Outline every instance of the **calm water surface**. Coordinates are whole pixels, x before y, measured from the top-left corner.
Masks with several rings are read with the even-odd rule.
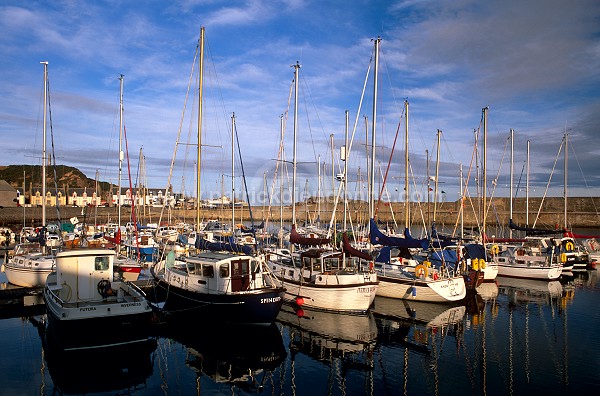
[[[146,343],[111,351],[97,350],[78,355],[58,350],[46,340],[43,308],[26,312],[0,305],[0,395],[58,395],[62,394],[211,395],[251,394],[286,395],[565,395],[596,394],[600,390],[599,323],[600,285],[596,271],[586,271],[553,283],[498,278],[496,284],[486,284],[462,305],[437,305],[376,298],[374,314],[354,316],[304,311],[300,316],[289,307],[285,307],[274,326],[260,330],[230,328],[225,331],[211,328],[208,318],[196,318],[178,326],[157,326]],[[2,272],[0,282],[6,282]]]

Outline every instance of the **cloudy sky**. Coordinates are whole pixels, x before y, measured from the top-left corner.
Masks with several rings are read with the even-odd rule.
[[[355,135],[348,163],[349,193],[366,192],[366,136],[370,136],[373,108],[373,40],[381,36],[376,131],[376,166],[384,174],[392,157],[386,184],[392,200],[399,200],[404,189],[404,100],[409,102],[409,150],[412,199],[425,200],[427,174],[439,176],[438,192],[445,201],[459,198],[459,173],[461,165],[470,197],[477,194],[476,172],[482,170],[483,140],[482,109],[489,106],[487,121],[487,160],[488,196],[509,196],[510,156],[509,130],[514,129],[514,181],[522,188],[514,195],[524,198],[526,147],[530,140],[530,196],[554,195],[562,196],[564,160],[563,134],[568,133],[568,183],[570,196],[598,196],[600,183],[599,147],[600,103],[600,3],[594,0],[471,1],[383,0],[330,1],[274,0],[223,1],[216,0],[150,1],[3,1],[0,7],[0,135],[0,165],[41,163],[42,140],[43,66],[39,61],[48,61],[51,117],[47,149],[54,152],[57,163],[80,168],[88,177],[118,183],[119,110],[119,75],[124,75],[124,122],[132,183],[165,189],[169,180],[175,190],[195,195],[195,155],[198,82],[191,77],[200,28],[205,27],[204,117],[201,183],[203,199],[231,191],[231,117],[233,113],[246,180],[252,201],[258,202],[264,189],[278,191],[273,182],[280,144],[282,114],[284,126],[284,178],[291,176],[294,104],[292,92],[295,62],[300,64],[297,129],[297,192],[318,195],[319,173],[322,181],[321,195],[331,195],[332,175],[341,172],[339,149],[344,143],[347,110],[350,136]],[[242,191],[240,158],[236,158],[236,196]],[[130,184],[125,162],[122,184]],[[332,172],[331,134],[333,138],[335,168]],[[480,142],[475,156],[475,137]],[[441,132],[438,151],[437,130]]]

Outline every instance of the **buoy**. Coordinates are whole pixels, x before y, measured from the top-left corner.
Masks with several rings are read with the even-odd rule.
[[[565,263],[567,261],[567,257],[566,253],[562,253],[560,256],[560,259],[562,263]]]
[[[413,285],[412,290],[412,296],[415,297],[416,297],[417,293],[417,291],[415,287]]]
[[[476,271],[479,269],[479,260],[475,258],[476,259],[472,259],[471,264],[472,269]]]
[[[304,299],[301,297],[297,297],[295,301],[296,305],[301,306],[304,304]]]
[[[299,317],[304,317],[304,311],[302,309],[298,309],[297,311],[296,309],[296,315]]]

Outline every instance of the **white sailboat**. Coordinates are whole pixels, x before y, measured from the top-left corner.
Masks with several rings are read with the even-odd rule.
[[[119,164],[118,187],[118,200],[117,204],[118,210],[118,220],[117,233],[119,236],[116,247],[117,251],[117,255],[114,260],[115,271],[115,275],[129,281],[133,281],[137,280],[141,272],[142,267],[138,260],[120,253],[121,245],[122,241],[120,237],[121,233],[121,210],[122,206],[121,195],[122,164],[124,156],[122,148],[122,139],[124,130],[123,121],[123,86],[124,76],[121,74],[119,78],[120,84],[119,117]],[[134,241],[137,245],[137,229],[134,233]],[[135,223],[133,227],[138,227]]]
[[[420,265],[411,257],[406,257],[395,263],[388,261],[374,264],[380,285],[377,290],[377,296],[431,302],[439,302],[456,301],[464,299],[466,295],[466,287],[464,279],[460,274],[455,274],[448,271],[439,271],[431,267]],[[370,236],[372,245],[400,249],[410,256],[408,248],[418,248],[418,243],[405,238],[389,237],[379,231],[374,218],[374,200],[373,196],[375,156],[375,133],[377,101],[377,78],[380,38],[375,41],[375,56],[372,133],[371,172],[369,192],[370,198]],[[408,200],[409,194],[408,169],[408,143],[406,143],[405,162],[405,170],[406,174],[405,181],[405,226],[407,231],[409,224]],[[405,101],[405,126],[406,142],[408,142],[408,101]],[[414,242],[415,246],[408,246]]]
[[[299,74],[300,64],[296,63],[294,67],[294,83],[295,87],[294,102],[294,121],[293,132],[294,136],[292,190],[292,232],[290,236],[290,240],[292,251],[290,256],[272,254],[268,254],[269,265],[277,277],[283,284],[286,289],[284,300],[289,303],[305,308],[346,313],[365,313],[372,304],[379,284],[375,272],[362,270],[359,265],[359,261],[354,258],[346,260],[342,252],[324,249],[308,248],[299,252],[294,252],[294,244],[309,246],[318,246],[327,243],[327,238],[311,238],[298,235],[295,228],[296,224],[295,196],[296,178],[296,147]]]
[[[42,165],[42,225],[37,237],[39,242],[17,244],[9,256],[3,268],[9,283],[23,287],[42,287],[45,285],[47,276],[53,271],[55,259],[53,253],[48,251],[45,240],[46,236],[46,164],[47,160],[46,147],[47,116],[48,102],[48,62],[43,60],[44,70],[44,99],[43,122]]]

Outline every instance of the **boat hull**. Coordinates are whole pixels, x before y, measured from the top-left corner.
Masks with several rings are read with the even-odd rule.
[[[17,256],[3,265],[8,282],[14,285],[24,287],[42,287],[45,285],[47,276],[51,273],[54,267],[54,256],[37,256],[39,255],[29,256]]]
[[[157,279],[155,287],[159,301],[164,302],[163,309],[168,315],[176,319],[183,319],[201,316],[208,319],[225,323],[230,323],[268,326],[274,322],[283,302],[284,288],[259,289],[246,292],[211,294],[188,290],[167,282],[163,279]]]
[[[403,299],[427,302],[441,302],[460,301],[466,297],[466,287],[464,278],[460,276],[449,278],[441,278],[437,280],[429,279],[425,280],[408,277],[380,275],[378,277],[380,284],[377,290],[377,296],[399,299]]]
[[[532,265],[528,266],[515,263],[498,263],[498,276],[529,279],[552,280],[558,279],[562,273],[562,265]]]

